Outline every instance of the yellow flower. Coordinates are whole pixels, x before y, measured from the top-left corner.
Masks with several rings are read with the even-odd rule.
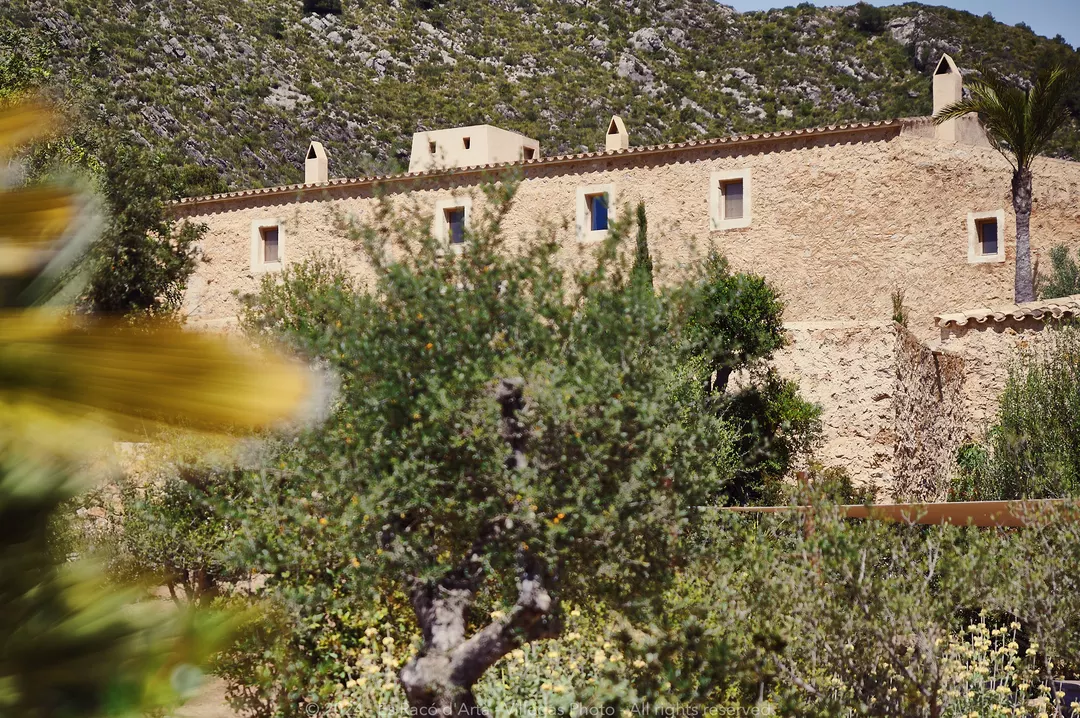
[[[383,645],[388,647],[393,645],[394,644],[394,640],[392,637],[388,636],[382,640]]]
[[[598,665],[601,665],[607,661],[607,657],[603,650],[598,649],[593,656],[593,662]]]
[[[550,691],[553,687],[551,683],[544,683],[540,686],[541,690]]]
[[[553,692],[557,694],[561,694],[565,692],[565,687],[561,685],[557,685],[552,688]]]
[[[639,668],[643,668],[647,665],[646,662],[640,659],[638,659],[633,662],[634,667]]]
[[[573,617],[577,617],[581,615],[581,611],[577,609],[573,609],[569,614]]]
[[[365,636],[370,637],[374,636],[379,632],[374,627],[370,627],[365,630]]]
[[[388,681],[381,685],[381,689],[384,691],[388,691],[392,690],[396,685],[392,682]]]
[[[320,517],[318,521],[319,524],[324,526],[328,524],[328,520],[324,517]]]
[[[497,610],[490,613],[490,617],[494,620],[498,620],[502,619],[505,615],[504,611]]]

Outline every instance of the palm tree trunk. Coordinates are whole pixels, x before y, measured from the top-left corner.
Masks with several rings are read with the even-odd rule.
[[[1035,300],[1030,241],[1030,219],[1032,204],[1032,174],[1029,167],[1023,166],[1013,172],[1012,185],[1012,196],[1016,222],[1016,239],[1015,282],[1014,286],[1015,302],[1021,303]]]

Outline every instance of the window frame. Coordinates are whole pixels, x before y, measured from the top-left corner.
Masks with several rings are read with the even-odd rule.
[[[588,243],[603,241],[608,235],[613,224],[616,220],[617,204],[616,185],[609,183],[578,187],[576,193],[576,234],[579,242]],[[591,230],[592,218],[592,213],[589,199],[603,194],[607,199],[607,228],[600,230]]]
[[[467,234],[471,227],[472,199],[468,197],[453,196],[436,201],[432,232],[435,239],[446,248],[459,252],[463,250],[467,244],[467,239],[459,244],[451,243],[450,228],[446,215],[449,210],[459,209],[463,210],[463,233]]]
[[[968,263],[973,264],[1006,262],[1005,243],[1005,210],[1000,208],[996,210],[980,212],[969,212],[967,216],[968,244]],[[983,254],[980,232],[980,227],[986,220],[995,220],[997,227],[997,252],[992,254]]]
[[[286,234],[283,224],[278,218],[271,217],[253,220],[251,226],[250,268],[253,273],[280,272],[284,265],[286,256]],[[277,229],[277,260],[267,262],[265,258],[264,230]]]
[[[720,231],[748,227],[752,222],[753,190],[752,185],[751,172],[749,168],[731,170],[717,171],[710,173],[710,190],[709,194],[710,210],[710,231]],[[735,181],[742,181],[742,217],[733,219],[725,218],[725,196],[721,189],[721,185]]]

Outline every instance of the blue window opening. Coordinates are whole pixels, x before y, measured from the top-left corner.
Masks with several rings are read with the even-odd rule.
[[[981,220],[977,223],[978,235],[980,243],[980,253],[983,255],[993,255],[998,253],[998,228],[996,219]]]
[[[445,210],[445,219],[448,230],[448,237],[451,244],[456,245],[464,243],[465,220],[465,210],[461,207],[451,208]]]
[[[590,216],[590,229],[593,231],[603,231],[608,229],[608,202],[606,194],[589,195],[587,199]]]

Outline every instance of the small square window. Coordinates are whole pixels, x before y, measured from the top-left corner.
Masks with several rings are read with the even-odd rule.
[[[262,244],[262,258],[264,263],[275,263],[280,261],[279,256],[279,233],[277,227],[264,227],[260,229]]]
[[[976,226],[979,245],[979,253],[984,256],[987,255],[996,255],[998,252],[998,226],[996,218],[989,218],[976,221]]]
[[[453,207],[444,209],[444,217],[448,240],[451,245],[462,245],[465,240],[465,207]]]
[[[608,198],[606,193],[598,193],[586,195],[586,205],[588,216],[588,224],[590,231],[604,231],[608,229]]]
[[[436,152],[436,142],[432,141],[428,142],[429,154],[435,154]]]
[[[576,225],[578,240],[584,242],[599,242],[604,240],[616,219],[617,208],[616,189],[615,184],[598,184],[578,187],[575,194],[576,214]]]
[[[526,160],[531,160],[535,158],[535,148],[529,147],[523,147],[523,158]]]
[[[471,145],[471,138],[469,137],[464,137],[463,140],[463,145],[464,149],[470,149]]]
[[[1004,209],[999,209],[994,211],[974,212],[969,212],[967,218],[968,240],[968,263],[992,263],[1005,261],[1005,250],[1002,233],[1005,217]]]
[[[710,229],[715,230],[725,230],[750,227],[752,218],[753,190],[750,169],[721,170],[710,174],[711,185],[709,191],[710,213]]]
[[[282,269],[284,258],[287,253],[287,233],[279,219],[270,217],[262,217],[251,222],[250,245],[250,266],[252,272],[276,272]]]
[[[744,215],[743,207],[744,189],[743,179],[736,179],[720,182],[720,189],[723,199],[723,220],[730,220],[742,219]]]

